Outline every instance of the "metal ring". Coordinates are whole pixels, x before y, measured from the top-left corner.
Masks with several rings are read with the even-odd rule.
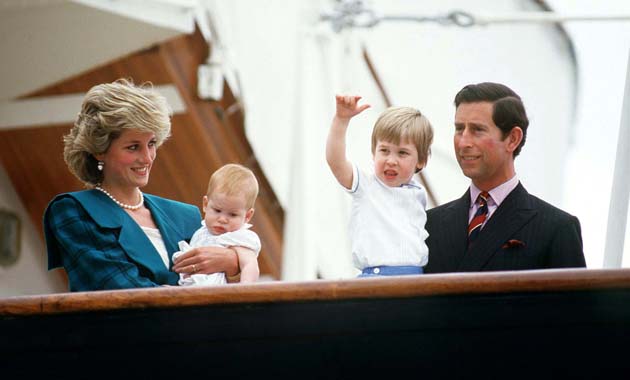
[[[475,25],[476,21],[474,16],[469,13],[460,10],[456,10],[449,13],[446,17],[447,20],[458,26],[463,27],[470,27]]]
[[[192,266],[192,273],[196,273],[197,271],[196,266],[194,263]]]

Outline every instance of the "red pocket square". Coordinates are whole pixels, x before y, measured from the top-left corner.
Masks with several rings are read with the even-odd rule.
[[[525,247],[525,243],[519,240],[513,239],[509,240],[502,246],[502,249],[506,249],[520,247]]]

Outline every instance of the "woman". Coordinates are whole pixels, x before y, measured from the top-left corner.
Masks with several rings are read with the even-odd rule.
[[[179,278],[178,273],[206,273],[225,272],[229,277],[239,271],[236,253],[228,249],[217,247],[196,248],[178,259],[177,265],[173,265],[172,256],[181,240],[188,241],[200,224],[201,218],[198,207],[142,193],[140,189],[148,183],[150,171],[159,146],[170,136],[170,111],[165,99],[150,87],[138,86],[123,79],[112,83],[95,86],[85,96],[80,114],[69,134],[64,137],[64,158],[71,172],[88,186],[89,190],[58,195],[49,205],[44,216],[44,226],[50,269],[63,266],[67,273],[71,291],[114,289],[176,285]]]

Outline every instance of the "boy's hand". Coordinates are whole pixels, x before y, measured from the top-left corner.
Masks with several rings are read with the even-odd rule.
[[[332,121],[326,145],[326,156],[327,162],[333,174],[339,183],[347,189],[351,188],[353,180],[353,167],[346,157],[346,138],[345,134],[351,118],[362,112],[371,106],[367,104],[357,105],[362,96],[350,95],[336,95],[336,113]]]
[[[350,119],[363,111],[371,106],[368,104],[358,105],[359,100],[363,97],[360,96],[350,95],[336,95],[336,117],[342,119]]]

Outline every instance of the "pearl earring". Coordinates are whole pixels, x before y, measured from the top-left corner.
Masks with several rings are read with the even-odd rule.
[[[97,169],[100,171],[102,171],[105,163],[102,161],[98,161],[97,165]]]

